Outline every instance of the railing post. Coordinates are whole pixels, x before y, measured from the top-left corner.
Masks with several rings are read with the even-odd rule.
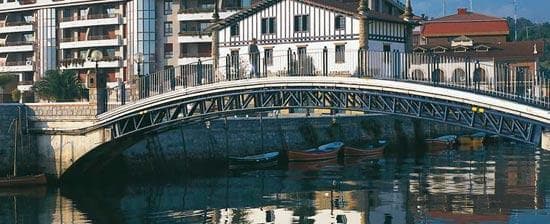
[[[266,77],[268,76],[267,69],[267,57],[266,59],[265,54],[264,52],[263,65],[262,63],[263,69],[263,76],[261,77]],[[260,74],[262,74],[261,72]]]
[[[227,54],[226,57],[226,62],[225,66],[226,78],[227,81],[231,81],[232,80],[231,67],[231,58],[230,54]]]
[[[357,55],[358,61],[358,75],[359,77],[363,77],[364,75],[364,66],[363,68],[364,62],[364,57],[363,59],[364,54],[364,50],[363,48],[359,48]]]
[[[325,46],[324,45],[322,56],[322,62],[323,60],[322,67],[322,72],[323,76],[328,76],[328,48]]]
[[[122,82],[120,84],[120,93],[121,101],[121,105],[125,105],[126,101],[126,91],[125,84],[126,83]]]
[[[288,48],[287,53],[287,76],[291,76],[292,68],[292,63],[293,65],[292,58],[292,49],[290,48]]]
[[[199,58],[197,65],[197,74],[196,78],[197,76],[196,84],[197,86],[202,84],[203,75],[202,66],[202,62]]]

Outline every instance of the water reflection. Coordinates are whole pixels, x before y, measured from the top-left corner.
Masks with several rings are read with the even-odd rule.
[[[550,218],[550,153],[539,152],[522,145],[504,145],[504,146],[471,150],[449,150],[412,158],[388,156],[377,161],[361,160],[336,161],[314,164],[291,165],[283,169],[256,171],[212,177],[190,178],[183,177],[167,182],[156,181],[112,186],[70,187],[59,189],[38,189],[31,195],[26,192],[0,192],[0,223],[469,223],[474,222],[497,223],[522,223],[527,220],[533,223],[546,223]]]

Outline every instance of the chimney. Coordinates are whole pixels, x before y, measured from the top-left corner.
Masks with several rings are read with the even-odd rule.
[[[468,12],[467,8],[459,8],[458,11],[458,15],[467,15],[468,13]]]

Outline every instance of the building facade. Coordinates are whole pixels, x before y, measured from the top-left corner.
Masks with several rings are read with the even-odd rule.
[[[461,7],[455,14],[423,22],[421,26],[413,34],[414,52],[447,58],[470,58],[469,62],[459,60],[439,69],[442,81],[463,83],[477,68],[481,74],[481,82],[490,85],[495,85],[499,82],[514,82],[519,83],[517,89],[526,89],[525,86],[537,80],[540,76],[538,66],[539,59],[544,53],[544,41],[532,41],[508,42],[507,38],[510,32],[508,23],[506,19],[471,12]],[[431,75],[429,71],[429,66],[417,66],[412,73],[419,77],[427,78]],[[496,65],[505,65],[503,69],[507,70],[501,77],[493,76]]]
[[[329,71],[336,71],[340,70],[347,75],[353,74],[356,67],[358,50],[365,44],[370,51],[389,52],[405,52],[412,36],[407,31],[414,25],[403,18],[406,6],[399,1],[387,0],[306,0],[302,1],[290,0],[279,0],[277,1],[267,1],[262,4],[258,4],[250,9],[233,15],[223,20],[213,27],[214,32],[218,32],[220,66],[224,66],[228,62],[223,57],[229,57],[232,64],[237,64],[247,73],[254,68],[250,67],[249,47],[253,40],[257,41],[259,56],[259,61],[269,73],[284,72],[287,68],[287,55],[292,54],[297,64],[321,65],[323,59],[322,50],[327,51]],[[305,72],[318,73],[320,68],[307,68]],[[362,33],[367,37],[366,43],[361,43]],[[363,24],[367,24],[365,29],[362,29]]]
[[[88,76],[95,73],[96,62],[91,59],[92,50],[100,50],[104,55],[97,64],[102,74],[106,74],[108,85],[113,86],[119,81],[129,81],[139,74],[148,74],[171,66],[175,66],[211,56],[211,36],[205,29],[210,25],[215,5],[220,8],[219,18],[223,19],[253,4],[254,0],[25,0],[0,0],[0,75],[16,75],[18,80],[17,90],[24,92],[29,92],[34,82],[41,79],[47,70],[58,69],[67,69],[74,70],[85,84]],[[4,93],[13,91],[13,84],[10,89],[3,89]],[[33,101],[32,95],[27,97],[26,101]]]

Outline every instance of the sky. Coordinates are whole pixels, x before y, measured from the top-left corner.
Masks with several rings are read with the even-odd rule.
[[[418,15],[425,14],[430,17],[435,17],[435,18],[443,16],[443,1],[447,2],[446,7],[447,15],[456,13],[456,9],[459,8],[465,7],[469,8],[470,2],[469,0],[411,0],[414,13]],[[536,22],[550,22],[550,0],[517,0],[518,4],[518,17],[524,17]],[[513,17],[514,13],[514,9],[513,0],[472,0],[474,11],[484,14],[502,17],[508,16]],[[400,1],[405,2],[405,0]]]

